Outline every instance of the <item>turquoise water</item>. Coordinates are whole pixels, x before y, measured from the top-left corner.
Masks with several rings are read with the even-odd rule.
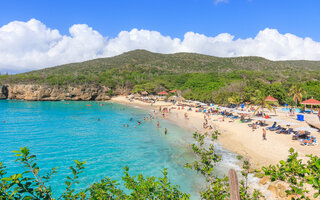
[[[283,108],[280,110],[287,112],[291,111],[290,110],[290,108]],[[295,108],[295,113],[301,113],[301,109]],[[307,110],[306,109],[306,111],[307,111]]]
[[[185,148],[192,142],[191,133],[169,122],[160,119],[160,130],[156,126],[156,120],[143,122],[143,118],[148,116],[148,111],[116,104],[106,103],[102,106],[97,102],[32,102],[9,100],[0,100],[0,159],[9,169],[9,173],[23,172],[23,168],[16,163],[12,152],[20,147],[27,146],[33,154],[37,155],[38,163],[43,173],[54,167],[58,167],[58,174],[54,176],[51,182],[54,187],[54,191],[57,196],[64,190],[64,177],[71,174],[68,167],[74,164],[74,160],[87,161],[85,172],[80,177],[81,184],[77,188],[85,188],[94,182],[108,176],[114,179],[120,180],[123,174],[123,167],[128,165],[133,176],[139,174],[159,176],[163,168],[168,168],[170,182],[180,185],[182,190],[190,193],[196,198],[196,194],[204,180],[192,171],[183,167],[185,163],[195,160],[190,148]],[[168,128],[168,135],[164,134],[164,127]],[[137,125],[138,120],[142,121],[141,126]],[[129,127],[122,126],[127,123]],[[90,103],[93,106],[85,106]]]
[[[297,108],[295,108],[295,113],[302,113],[302,110]],[[290,108],[283,108],[280,110],[287,112],[291,111],[290,110]],[[305,109],[306,114],[307,113],[310,113],[311,111],[311,109]],[[312,112],[315,113],[314,109]]]

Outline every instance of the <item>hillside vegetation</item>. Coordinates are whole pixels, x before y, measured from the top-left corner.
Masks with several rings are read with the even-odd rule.
[[[228,97],[234,95],[240,95],[243,100],[247,100],[253,94],[256,89],[262,90],[265,94],[272,95],[280,100],[280,103],[294,103],[287,95],[289,88],[293,85],[298,85],[307,91],[305,98],[310,97],[320,98],[320,61],[273,61],[258,57],[245,57],[223,58],[191,53],[161,54],[149,52],[144,50],[135,50],[121,55],[109,58],[103,58],[77,63],[73,63],[15,75],[4,75],[0,76],[0,84],[20,83],[25,84],[31,83],[36,84],[56,85],[60,87],[68,85],[84,85],[88,84],[93,85],[97,84],[107,86],[111,88],[113,92],[121,91],[125,91],[130,93],[145,90],[151,93],[163,90],[179,89],[183,91],[183,95],[187,98],[209,102],[213,101],[219,103],[226,102]]]

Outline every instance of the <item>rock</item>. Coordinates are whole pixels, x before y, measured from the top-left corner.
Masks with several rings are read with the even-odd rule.
[[[287,196],[286,191],[286,187],[287,186],[283,185],[280,181],[277,185],[279,196],[283,198]]]
[[[7,99],[8,97],[8,91],[7,86],[3,85],[0,85],[0,99]]]
[[[107,95],[103,94],[102,94],[98,95],[95,99],[97,101],[104,101],[112,99]]]
[[[278,189],[276,185],[276,182],[272,182],[272,184],[271,182],[267,189],[271,192],[277,197],[279,196]]]
[[[249,168],[248,172],[251,173],[255,172],[255,169],[253,168]]]
[[[264,176],[264,177],[260,179],[259,183],[263,185],[264,185],[268,182],[270,181],[270,177],[268,176]]]
[[[73,87],[69,86],[65,86],[61,87],[57,86],[33,85],[31,84],[27,85],[17,84],[13,84],[8,86],[8,92],[7,98],[10,99],[26,100],[33,101],[50,101],[67,100],[76,101],[83,100],[87,101],[92,100],[100,100],[98,101],[110,100],[110,97],[107,95],[110,89],[107,87],[98,85],[84,86],[77,86]]]

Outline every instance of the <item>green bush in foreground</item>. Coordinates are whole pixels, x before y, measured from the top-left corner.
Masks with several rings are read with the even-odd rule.
[[[215,152],[214,143],[217,139],[220,133],[216,130],[211,136],[210,140],[206,142],[205,140],[206,138],[204,134],[194,133],[194,139],[198,142],[192,146],[195,153],[199,158],[200,162],[196,161],[191,164],[186,163],[186,167],[192,169],[205,176],[208,184],[204,191],[200,192],[202,199],[210,200],[221,199],[230,199],[230,194],[228,178],[227,176],[222,177],[217,177],[214,172],[214,168],[221,160],[221,156]],[[249,192],[250,188],[248,185],[248,177],[250,165],[249,161],[244,161],[242,168],[243,169],[241,173],[243,178],[240,182],[240,198],[244,200],[253,200],[264,199],[264,198],[260,191],[256,190]]]
[[[316,191],[312,194],[313,198],[318,198],[320,194],[320,158],[316,156],[310,155],[306,156],[310,158],[305,165],[300,158],[298,160],[298,154],[292,147],[289,151],[290,153],[286,161],[281,160],[276,166],[272,165],[266,167],[262,167],[263,172],[264,170],[265,175],[270,176],[272,182],[273,181],[280,180],[289,183],[290,189],[286,191],[287,194],[295,196],[295,199],[310,199],[308,195],[311,192],[305,189],[306,184],[312,185],[311,186]]]
[[[75,167],[70,167],[73,177],[67,176],[65,181],[66,189],[58,198],[54,198],[51,186],[48,183],[52,175],[56,174],[56,168],[52,169],[52,171],[44,175],[40,175],[40,170],[36,162],[36,155],[30,155],[29,151],[25,146],[18,151],[15,151],[17,157],[18,157],[16,161],[21,163],[26,168],[25,172],[6,177],[6,169],[1,162],[0,165],[0,176],[1,180],[0,185],[0,199],[47,199],[51,200],[56,199],[117,199],[121,200],[150,199],[189,199],[189,195],[180,191],[178,186],[171,185],[168,179],[166,169],[162,170],[163,177],[157,179],[154,177],[145,177],[140,174],[137,176],[130,176],[128,167],[125,168],[123,179],[125,188],[130,192],[127,193],[120,189],[120,185],[117,181],[106,178],[94,184],[90,187],[77,193],[71,186],[79,183],[77,180],[79,176],[83,171],[85,162],[75,161],[76,165]]]
[[[50,178],[56,173],[56,168],[45,174],[41,173],[36,161],[36,156],[31,154],[27,148],[23,147],[19,151],[15,151],[17,157],[16,162],[21,163],[26,169],[23,173],[7,176],[6,167],[0,162],[0,200],[5,199],[46,199],[50,200],[69,199],[120,199],[118,200],[155,199],[170,200],[179,199],[186,200],[190,198],[189,194],[184,193],[180,190],[179,186],[173,185],[169,182],[166,168],[162,172],[163,176],[161,178],[151,177],[144,177],[141,173],[137,176],[130,176],[128,167],[124,167],[123,186],[116,180],[105,178],[98,182],[92,184],[89,188],[79,191],[74,191],[73,186],[79,183],[77,180],[79,176],[83,171],[85,162],[75,161],[75,167],[70,167],[73,176],[67,176],[65,181],[66,189],[59,197],[53,197],[52,189],[49,183]],[[270,176],[271,181],[280,180],[289,183],[290,189],[285,192],[289,195],[294,195],[293,199],[311,199],[307,195],[310,193],[303,187],[307,184],[311,185],[315,191],[312,198],[317,198],[320,193],[320,158],[316,156],[308,155],[309,159],[306,164],[303,164],[301,159],[298,159],[298,154],[291,148],[290,153],[286,161],[280,161],[278,165],[266,167],[262,168],[266,176]],[[198,158],[195,162],[186,165],[186,167],[196,171],[204,176],[207,182],[203,191],[200,192],[201,199],[211,200],[220,199],[230,199],[230,195],[228,177],[217,177],[214,172],[214,168],[221,160],[221,155],[217,154],[215,151],[213,142],[217,140],[219,134],[216,130],[211,136],[210,140],[203,134],[193,133],[197,144],[193,144],[192,148]],[[252,190],[248,184],[248,177],[250,165],[249,161],[243,161],[242,169],[239,188],[240,192],[240,198],[243,200],[251,200],[266,199],[259,190]]]

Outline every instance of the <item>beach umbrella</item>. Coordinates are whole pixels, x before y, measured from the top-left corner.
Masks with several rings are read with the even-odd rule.
[[[158,95],[168,95],[168,92],[164,91],[160,92],[159,91]]]
[[[312,111],[313,105],[320,105],[320,101],[313,99],[313,96],[312,98],[301,102],[301,104],[304,104],[306,108],[306,105],[311,105],[311,113]]]
[[[275,98],[269,95],[269,96],[266,97],[265,101],[277,102],[279,101]]]
[[[309,105],[320,105],[320,101],[313,99],[313,96],[312,98],[301,102],[300,104]]]
[[[171,90],[170,93],[176,93],[178,91],[175,89],[173,90]]]
[[[294,128],[296,129],[294,130],[301,131],[306,131],[313,132],[311,131],[316,131],[318,130],[310,127],[305,126],[305,127]]]

